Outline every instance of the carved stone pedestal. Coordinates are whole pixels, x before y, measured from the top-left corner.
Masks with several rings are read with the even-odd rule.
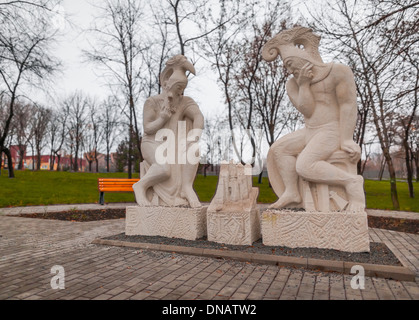
[[[189,240],[196,240],[206,236],[206,215],[207,207],[198,208],[166,207],[149,207],[133,206],[126,208],[126,235],[162,236],[172,238],[177,238]]]
[[[309,247],[329,249],[333,249],[348,252],[370,252],[369,241],[367,214],[363,212],[296,212],[284,210],[268,210],[262,213],[262,237],[264,245],[273,246],[283,246],[292,248],[303,247]]]
[[[251,245],[261,237],[260,228],[259,210],[256,209],[251,211],[233,212],[225,212],[219,211],[207,213],[207,223],[208,241],[213,241],[215,242],[233,245]]]

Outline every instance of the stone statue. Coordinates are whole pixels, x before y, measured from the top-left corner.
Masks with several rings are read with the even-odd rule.
[[[193,184],[199,164],[199,147],[197,142],[204,126],[204,118],[198,106],[192,98],[184,96],[184,91],[188,83],[187,71],[195,74],[194,66],[181,54],[170,58],[160,76],[162,88],[162,93],[156,96],[150,97],[145,103],[143,113],[143,120],[144,134],[141,147],[144,160],[141,164],[140,181],[133,186],[137,203],[141,206],[186,206],[194,209],[202,206],[193,188]]]
[[[212,241],[222,243],[234,245],[251,245],[260,238],[261,234],[260,227],[259,211],[257,208],[257,200],[259,193],[259,189],[252,186],[252,175],[246,175],[246,171],[251,171],[251,165],[236,164],[233,161],[221,163],[217,189],[216,193],[209,206],[207,212],[207,235],[208,241]]]
[[[305,127],[281,138],[273,144],[268,154],[267,163],[268,173],[273,189],[280,199],[270,207],[274,209],[302,207],[309,211],[330,211],[329,201],[334,204],[336,211],[365,211],[365,198],[363,186],[363,178],[356,173],[356,163],[360,160],[361,149],[353,140],[357,117],[357,105],[356,88],[353,74],[349,67],[336,63],[324,63],[318,51],[320,37],[314,34],[310,28],[297,27],[279,33],[264,45],[262,56],[264,60],[271,62],[280,55],[285,67],[293,76],[286,84],[287,93],[292,103],[304,116]],[[310,189],[314,183],[316,192]],[[336,193],[332,188],[337,188]]]
[[[220,166],[220,171],[217,189],[215,194],[207,211],[241,212],[254,210],[256,207],[257,198],[259,194],[259,189],[252,186],[252,175],[245,175],[245,168],[252,170],[250,165],[243,166],[242,164],[236,164],[232,161],[230,162],[222,162]]]

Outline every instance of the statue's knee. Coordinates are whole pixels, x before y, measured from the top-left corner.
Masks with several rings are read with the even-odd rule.
[[[291,156],[292,154],[292,152],[290,152],[289,147],[286,143],[277,143],[275,147],[271,148],[271,149],[268,156],[277,161],[280,161],[282,158]]]
[[[170,176],[171,171],[170,170],[170,166],[168,165],[162,165],[161,168],[161,172],[163,176],[164,174],[164,177],[169,178]]]
[[[310,161],[310,160],[303,157],[299,157],[297,160],[296,165],[296,170],[297,174],[303,178],[309,178],[311,173],[312,173],[314,165],[313,161]]]

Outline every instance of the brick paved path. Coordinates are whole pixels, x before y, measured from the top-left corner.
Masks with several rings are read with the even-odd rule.
[[[333,273],[324,273],[299,269],[285,268],[157,252],[139,251],[123,248],[99,246],[90,244],[93,239],[124,232],[124,220],[114,220],[79,223],[73,222],[0,216],[0,299],[41,299],[45,300],[66,299],[179,299],[183,300],[198,299],[210,300],[241,299],[287,299],[400,299],[419,300],[419,276],[416,282],[403,282],[374,278],[366,278],[365,290],[352,290],[350,284],[352,276]],[[370,233],[373,241],[385,241],[395,252],[401,261],[419,275],[419,236],[391,231],[372,229]],[[57,264],[65,268],[65,290],[53,290],[50,283],[53,276],[50,269]]]

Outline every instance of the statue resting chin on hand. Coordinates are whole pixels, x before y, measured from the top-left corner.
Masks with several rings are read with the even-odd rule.
[[[287,93],[294,107],[304,115],[305,127],[281,138],[273,144],[268,154],[267,164],[269,178],[273,188],[280,199],[270,207],[276,209],[297,206],[305,201],[299,187],[300,178],[308,182],[341,187],[345,191],[347,203],[346,211],[363,211],[365,207],[365,199],[363,187],[363,177],[338,167],[328,161],[336,152],[345,153],[348,161],[355,165],[359,161],[361,152],[360,148],[353,140],[357,117],[357,105],[356,88],[353,73],[347,66],[335,63],[323,63],[318,51],[320,37],[314,34],[311,29],[299,27],[280,32],[264,46],[262,56],[267,61],[273,61],[279,54],[285,67],[293,76],[286,84]]]
[[[151,97],[145,102],[143,113],[144,134],[141,147],[143,158],[141,179],[133,187],[137,203],[141,206],[186,206],[194,208],[202,206],[193,188],[193,184],[200,161],[189,161],[191,157],[186,157],[191,148],[194,148],[192,153],[200,153],[196,149],[196,145],[204,126],[204,118],[198,106],[193,99],[183,95],[188,82],[186,71],[195,74],[195,68],[182,54],[169,59],[160,77],[163,94]],[[195,133],[194,139],[189,139],[191,133]],[[194,154],[195,158],[199,159],[199,154]]]

